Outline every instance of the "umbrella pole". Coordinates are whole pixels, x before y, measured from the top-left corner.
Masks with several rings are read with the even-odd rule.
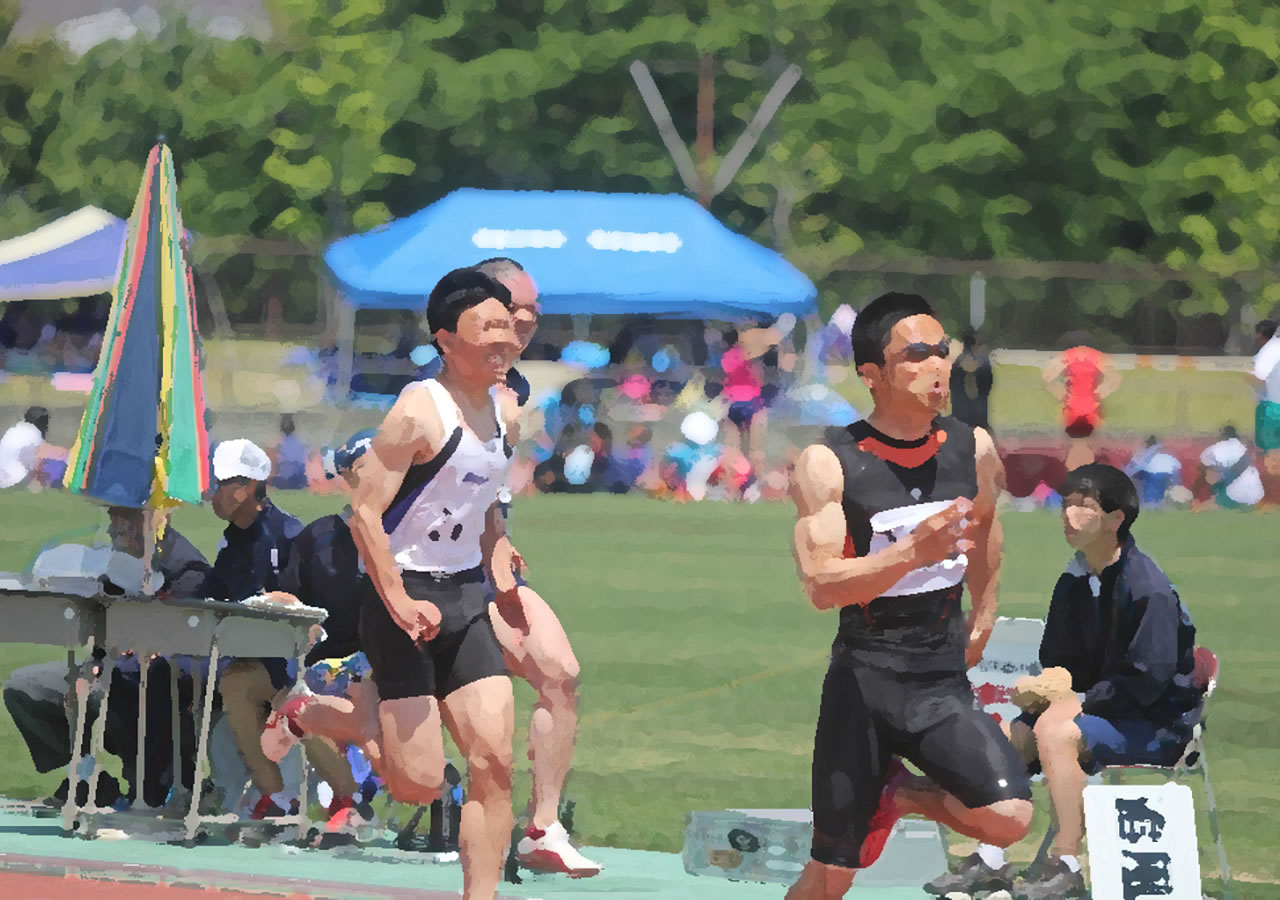
[[[143,538],[144,542],[142,590],[143,596],[155,596],[158,586],[154,577],[154,559],[156,544],[155,521],[156,517],[155,510],[148,508],[143,511]]]

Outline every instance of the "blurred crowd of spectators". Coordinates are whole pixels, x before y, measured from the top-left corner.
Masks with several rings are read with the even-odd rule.
[[[567,383],[531,396],[512,477],[512,492],[642,494],[681,501],[711,499],[746,501],[786,498],[797,446],[788,430],[796,426],[815,428],[852,422],[858,414],[829,387],[852,376],[848,332],[857,314],[843,305],[797,352],[793,344],[794,317],[744,325],[741,331],[688,323],[679,342],[630,322],[609,347],[582,341],[536,344],[527,356],[568,362],[577,374]],[[1251,507],[1280,503],[1280,421],[1280,341],[1271,322],[1260,323],[1254,378],[1259,394],[1257,446],[1250,445],[1228,424],[1213,441],[1150,438],[1139,448],[1121,438],[1102,442],[1098,456],[1125,468],[1142,490],[1144,505]],[[61,371],[93,371],[107,314],[101,301],[88,300],[44,308],[43,318],[31,314],[31,304],[7,304],[0,325],[0,370],[21,372],[23,360]],[[67,450],[47,443],[48,412],[35,408],[5,432],[0,448],[0,486],[27,485],[34,489],[61,484]],[[1052,487],[1066,474],[1058,446],[997,436],[1007,468],[1009,494],[1023,505],[1052,506],[1057,499]],[[966,331],[952,370],[953,415],[988,430],[993,377],[989,351],[980,335]],[[290,414],[284,414],[270,449],[273,488],[325,490],[318,446],[307,445]],[[395,346],[371,357],[386,363],[364,387],[385,396],[429,369],[433,353],[403,321],[387,331]],[[332,374],[334,354],[298,348],[290,362],[306,364],[318,375]]]
[[[0,370],[17,373],[45,373],[52,372],[89,373],[94,370],[102,343],[108,317],[108,303],[100,297],[71,301],[49,301],[38,303],[23,303],[13,302],[0,304]]]

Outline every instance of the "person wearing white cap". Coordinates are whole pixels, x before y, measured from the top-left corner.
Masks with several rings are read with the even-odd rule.
[[[448,272],[433,289],[427,302],[427,325],[445,362],[439,378],[413,383],[404,389],[362,458],[362,472],[352,500],[351,532],[371,585],[363,597],[359,633],[378,693],[383,775],[391,793],[399,802],[427,806],[440,795],[445,774],[441,721],[447,724],[467,763],[469,779],[460,832],[464,899],[495,898],[512,829],[511,783],[514,700],[508,671],[487,610],[494,594],[500,607],[517,602],[513,551],[500,541],[505,529],[497,503],[511,464],[507,433],[514,421],[496,391],[518,350],[510,292],[501,282],[471,268]]]
[[[216,485],[210,500],[215,515],[228,523],[201,596],[238,603],[255,595],[279,591],[294,539],[302,529],[302,522],[272,504],[267,495],[267,482],[271,474],[271,462],[265,451],[248,439],[240,438],[218,443],[213,454],[213,475]],[[288,661],[281,659],[235,659],[220,668],[219,689],[230,728],[260,796],[250,810],[250,818],[257,820],[288,811],[294,801],[283,794],[284,782],[278,765],[264,755],[259,740],[271,705],[291,683]],[[315,742],[308,745],[311,763],[330,784],[339,783],[347,766],[328,746]]]

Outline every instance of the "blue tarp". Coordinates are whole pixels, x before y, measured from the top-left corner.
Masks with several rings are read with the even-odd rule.
[[[552,314],[649,315],[680,318],[730,320],[752,315],[806,314],[817,308],[814,284],[778,254],[728,229],[693,200],[679,195],[613,194],[566,191],[550,192],[461,189],[414,215],[332,244],[324,258],[347,299],[359,309],[423,309],[430,289],[450,269],[499,255],[514,258],[527,269],[538,286],[543,312]]]
[[[117,277],[125,236],[125,222],[95,207],[86,207],[29,234],[0,243],[0,301],[30,299],[59,299],[91,296],[112,291]]]

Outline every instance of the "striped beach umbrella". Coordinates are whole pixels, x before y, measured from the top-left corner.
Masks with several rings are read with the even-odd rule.
[[[209,485],[209,450],[192,277],[187,258],[172,153],[162,140],[151,150],[128,227],[121,266],[89,402],[68,461],[66,485],[68,489],[110,505],[154,510],[183,502],[198,503]]]

